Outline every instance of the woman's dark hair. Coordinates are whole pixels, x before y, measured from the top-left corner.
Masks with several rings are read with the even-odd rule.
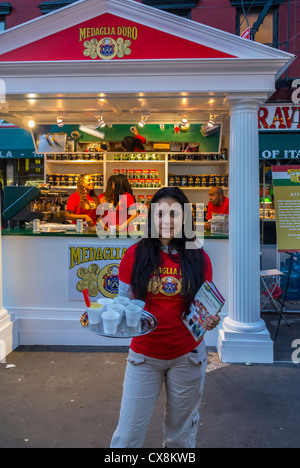
[[[145,148],[144,147],[140,139],[133,136],[126,136],[122,141],[122,147],[125,148],[126,151],[130,151],[134,152],[136,148],[139,150],[144,151]]]
[[[153,226],[151,219],[153,215],[153,205],[164,198],[171,198],[181,205],[184,215],[181,237],[173,237],[168,246],[169,253],[174,261],[179,261],[182,275],[182,291],[184,310],[189,308],[197,292],[205,280],[206,261],[204,253],[202,248],[196,248],[194,243],[196,239],[194,233],[188,239],[184,226],[189,227],[188,231],[194,230],[191,207],[188,199],[182,190],[177,187],[165,187],[156,192],[152,199],[148,214],[148,233],[147,237],[138,242],[135,253],[135,258],[131,281],[131,285],[135,298],[145,299],[148,289],[151,274],[155,274],[160,277],[159,268],[162,264],[161,251],[161,243],[156,232],[152,232]],[[179,256],[179,260],[172,253],[175,248]],[[188,242],[193,243],[193,248],[189,248]]]
[[[108,179],[106,184],[106,188],[104,194],[104,195],[106,202],[111,203],[114,199],[114,187],[116,183],[117,175],[111,175]]]
[[[122,174],[120,174],[115,177],[114,183],[115,181],[114,200],[114,206],[116,207],[119,202],[119,196],[123,195],[124,193],[128,193],[132,195],[133,197],[133,192],[130,184],[126,176]]]

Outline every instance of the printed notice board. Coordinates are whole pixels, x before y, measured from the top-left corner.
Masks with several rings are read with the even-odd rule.
[[[273,166],[272,171],[274,190],[274,194],[276,218],[277,241],[278,251],[295,252],[300,252],[300,166],[285,165],[287,166]]]

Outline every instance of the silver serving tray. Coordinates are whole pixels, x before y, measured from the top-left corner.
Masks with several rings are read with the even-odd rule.
[[[80,321],[81,325],[87,330],[95,334],[111,338],[131,338],[144,335],[149,333],[153,331],[157,326],[157,321],[155,317],[147,311],[143,311],[142,316],[140,322],[137,327],[128,327],[126,324],[126,319],[127,318],[123,317],[121,322],[117,329],[117,332],[114,334],[108,334],[104,333],[102,319],[100,324],[94,325],[90,325],[88,319],[88,313],[86,312],[81,316]]]

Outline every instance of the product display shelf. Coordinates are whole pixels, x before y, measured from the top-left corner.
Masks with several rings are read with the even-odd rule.
[[[62,185],[58,186],[54,185],[50,185],[50,189],[53,190],[59,188],[59,189],[68,190],[74,190],[74,192],[77,188],[77,186],[64,186]],[[97,190],[103,190],[103,186],[95,186],[94,188]]]
[[[45,167],[44,179],[46,183],[49,175],[64,174],[73,174],[78,175],[83,173],[94,174],[98,174],[103,176],[103,185],[99,186],[95,185],[95,190],[104,190],[108,177],[113,174],[115,169],[123,170],[128,173],[130,169],[139,169],[146,170],[157,169],[158,173],[158,177],[161,181],[160,187],[132,187],[135,192],[145,191],[150,193],[157,190],[161,187],[168,186],[169,173],[175,173],[181,176],[193,174],[228,174],[228,159],[224,160],[222,155],[202,153],[154,152],[156,151],[140,153],[120,153],[116,152],[88,153],[90,157],[99,157],[102,159],[61,159],[67,157],[77,157],[82,155],[83,158],[87,157],[87,153],[78,152],[74,153],[60,153],[57,159],[49,159],[49,154],[45,154]],[[202,193],[209,190],[210,186],[205,187],[183,186],[177,184],[181,189],[186,190],[190,193]],[[76,190],[76,185],[59,185],[60,188],[72,191]],[[221,157],[217,160],[209,160],[208,157],[216,158]],[[223,186],[224,191],[228,190],[228,186]],[[57,188],[57,185],[51,185],[51,188]],[[50,154],[50,158],[58,156]],[[175,158],[182,158],[184,157],[188,158],[179,160]]]
[[[217,161],[207,160],[184,160],[180,161],[172,160],[168,160],[168,164],[174,166],[188,165],[191,166],[213,166],[218,165],[222,166],[223,165],[227,166],[228,164],[228,160],[221,160]]]

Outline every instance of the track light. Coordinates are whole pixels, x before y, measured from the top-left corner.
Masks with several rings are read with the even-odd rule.
[[[181,120],[181,124],[184,126],[186,126],[188,122],[188,119],[186,115],[182,115]]]
[[[211,115],[210,114],[210,118],[207,124],[208,127],[210,128],[214,127],[215,123],[215,116]]]
[[[64,126],[64,122],[62,117],[57,117],[57,123],[58,127],[62,127]]]
[[[139,122],[139,125],[142,129],[145,125],[147,120],[150,115],[151,114],[146,114],[142,116]]]
[[[181,118],[181,122],[180,129],[183,131],[188,131],[190,127],[190,124],[188,123],[188,119],[187,115],[182,115]]]
[[[104,120],[102,115],[97,117],[98,121],[98,123],[97,127],[103,128],[107,125],[106,124]]]
[[[146,123],[146,118],[145,120],[144,115],[139,122],[139,126],[143,128],[144,127]]]

